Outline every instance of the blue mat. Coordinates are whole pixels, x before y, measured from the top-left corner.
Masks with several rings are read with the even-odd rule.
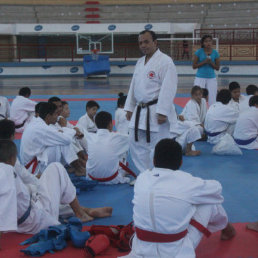
[[[257,166],[258,150],[243,150],[243,156],[216,156],[211,154],[211,145],[205,142],[197,142],[195,145],[198,150],[201,150],[202,155],[198,157],[184,157],[183,161],[182,170],[190,173],[194,176],[197,176],[206,179],[214,179],[219,181],[223,187],[223,193],[225,200],[223,205],[228,214],[230,222],[240,222],[257,221],[258,217],[257,201],[258,199],[258,171]],[[97,224],[128,224],[132,219],[132,205],[131,201],[133,197],[133,187],[127,185],[120,185],[110,186],[98,185],[91,191],[83,192],[79,195],[79,199],[82,204],[89,207],[111,206],[115,209],[112,217],[95,220],[86,225]],[[85,106],[86,102],[82,101],[69,101],[71,112],[70,120],[76,120],[85,113]],[[100,110],[104,110],[110,112],[113,116],[116,108],[116,101],[99,101],[100,106]],[[61,98],[114,98],[118,96],[113,95],[61,96]],[[136,170],[129,157],[130,168]],[[33,96],[33,98],[47,98],[50,96]],[[16,140],[16,143],[19,149],[20,141]],[[177,106],[177,111],[180,112],[182,108]],[[185,97],[188,95],[183,94],[179,97]]]

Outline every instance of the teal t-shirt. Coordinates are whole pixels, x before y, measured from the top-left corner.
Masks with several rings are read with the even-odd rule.
[[[198,70],[196,74],[196,77],[203,78],[215,78],[216,76],[214,69],[211,65],[207,64],[204,65],[198,68]],[[198,58],[198,63],[200,63],[206,59],[207,57],[207,56],[203,48],[199,48],[195,53],[195,54]],[[212,62],[216,63],[215,62],[215,60],[219,58],[219,54],[217,51],[213,49],[211,55],[210,55]]]

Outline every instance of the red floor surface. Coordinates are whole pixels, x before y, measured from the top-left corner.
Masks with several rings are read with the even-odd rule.
[[[238,223],[234,224],[237,234],[233,240],[229,241],[221,241],[219,237],[220,237],[220,232],[215,233],[209,238],[203,238],[201,243],[196,250],[197,258],[258,258],[258,232],[250,231],[245,228],[246,223]],[[25,235],[14,233],[3,234],[1,241],[0,257],[6,258],[27,257],[18,250],[25,248],[18,244],[23,241],[29,237],[29,235]],[[62,251],[59,251],[54,254],[47,254],[43,257],[63,258],[67,258],[74,257],[78,258],[82,257],[86,257],[84,251],[81,249],[77,249],[71,246],[70,242],[68,247]],[[110,248],[106,251],[97,257],[105,258],[109,257],[111,258],[121,256],[126,254],[119,252],[114,248]]]

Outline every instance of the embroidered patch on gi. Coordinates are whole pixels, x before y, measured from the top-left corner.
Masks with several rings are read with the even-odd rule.
[[[148,78],[151,79],[155,78],[156,75],[154,71],[150,71],[148,74]]]

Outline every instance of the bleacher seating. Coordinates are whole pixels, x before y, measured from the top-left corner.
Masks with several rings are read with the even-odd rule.
[[[258,1],[247,1],[243,0],[227,1],[206,0],[207,3],[197,3],[205,0],[197,0],[193,1],[189,0],[165,1],[166,0],[154,1],[159,4],[153,5],[153,0],[130,0],[132,1],[124,0],[119,1],[107,0],[100,0],[96,11],[86,11],[86,8],[96,8],[96,4],[90,3],[86,5],[86,1],[72,0],[54,0],[35,1],[29,0],[18,1],[12,0],[1,0],[0,9],[0,23],[85,23],[89,21],[95,21],[103,23],[113,23],[126,22],[130,23],[139,22],[149,23],[158,22],[166,22],[183,23],[188,22],[201,24],[202,28],[231,27],[254,27],[258,26]],[[16,5],[14,4],[23,2],[23,5]],[[170,4],[161,4],[166,2],[170,2]],[[97,16],[86,16],[87,15],[99,15]],[[51,5],[47,4],[51,1]],[[9,4],[2,5],[9,2]]]

